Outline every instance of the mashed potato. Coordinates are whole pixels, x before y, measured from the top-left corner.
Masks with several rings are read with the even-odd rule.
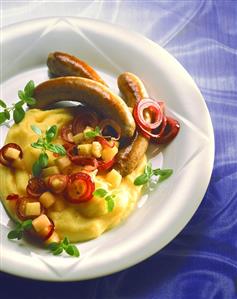
[[[114,208],[112,212],[108,212],[106,201],[102,198],[94,196],[90,201],[78,204],[70,204],[62,195],[58,195],[55,204],[48,209],[47,214],[54,222],[56,231],[61,238],[67,236],[72,242],[83,241],[98,237],[105,231],[117,225],[129,215],[134,208],[138,199],[141,194],[141,187],[133,184],[135,178],[143,173],[146,162],[146,157],[144,157],[135,171],[123,179],[118,187],[114,188],[106,175],[99,175],[95,176],[95,187],[105,189],[116,194]],[[31,125],[33,124],[39,127],[44,131],[51,126],[56,124],[59,130],[65,123],[69,123],[73,119],[72,109],[57,109],[46,111],[34,109],[27,112],[23,121],[19,125],[14,125],[9,131],[5,143],[17,143],[22,148],[24,155],[23,159],[25,166],[25,170],[11,170],[5,166],[0,166],[0,196],[5,207],[12,218],[17,220],[14,209],[14,203],[5,199],[9,194],[14,193],[21,195],[26,195],[26,188],[30,175],[33,163],[38,159],[39,151],[31,147],[31,143],[37,141],[37,136],[31,129]],[[53,165],[55,157],[49,152],[49,165]],[[54,141],[56,143],[63,143],[58,136]]]

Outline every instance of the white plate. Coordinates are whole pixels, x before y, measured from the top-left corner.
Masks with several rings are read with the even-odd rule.
[[[179,135],[165,150],[153,163],[159,164],[163,161],[163,167],[174,168],[174,174],[170,179],[160,185],[149,197],[140,200],[136,209],[126,222],[115,229],[105,233],[100,238],[80,244],[81,259],[66,257],[54,257],[46,251],[21,242],[8,241],[6,237],[9,227],[9,219],[1,206],[1,267],[3,271],[17,275],[36,279],[62,281],[89,279],[112,273],[129,267],[145,259],[158,251],[174,238],[188,222],[198,207],[204,195],[209,182],[213,165],[214,153],[214,141],[213,130],[209,114],[205,103],[197,87],[191,78],[181,65],[169,54],[155,43],[137,34],[106,23],[91,20],[74,18],[51,18],[22,23],[11,26],[3,30],[2,43],[2,59],[1,63],[2,73],[1,98],[6,99],[10,102],[16,100],[17,90],[23,87],[28,80],[32,79],[37,83],[47,79],[46,57],[50,51],[61,50],[76,55],[96,68],[102,76],[117,93],[116,78],[123,71],[133,72],[143,79],[151,97],[164,99],[168,108],[168,114],[172,115],[180,121],[181,127]],[[1,127],[1,146],[7,131],[7,127]]]

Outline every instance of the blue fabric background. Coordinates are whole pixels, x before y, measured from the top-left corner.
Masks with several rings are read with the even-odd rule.
[[[50,283],[34,281],[18,278],[4,274],[0,274],[0,298],[33,298],[37,299],[66,298],[109,298],[150,299],[154,298],[165,299],[230,299],[237,298],[237,1],[218,0],[212,1],[177,1],[98,1],[80,1],[72,3],[47,3],[42,6],[37,3],[26,4],[19,1],[17,8],[14,2],[9,3],[3,2],[2,8],[5,25],[21,20],[42,16],[55,15],[72,15],[92,17],[116,23],[140,32],[161,45],[177,58],[193,77],[200,89],[207,103],[213,123],[216,142],[215,164],[210,184],[204,199],[201,205],[188,225],[172,242],[161,251],[138,265],[113,275],[89,281],[68,283]],[[92,4],[95,8],[94,13],[91,9]],[[100,11],[96,9],[99,5]]]

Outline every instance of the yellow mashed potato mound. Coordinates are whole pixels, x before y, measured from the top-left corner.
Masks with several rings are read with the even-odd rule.
[[[106,179],[106,175],[97,175],[94,180],[96,189],[101,188],[111,191],[116,195],[114,208],[112,212],[108,212],[106,201],[102,198],[94,197],[88,202],[77,204],[70,204],[62,195],[58,195],[56,203],[47,210],[47,214],[54,222],[56,231],[61,238],[68,237],[71,242],[83,241],[98,237],[104,232],[116,226],[130,214],[134,208],[141,194],[141,187],[133,184],[135,178],[143,173],[146,162],[145,155],[138,167],[131,174],[124,178],[119,186],[115,189]],[[73,113],[71,108],[58,109],[43,111],[36,109],[27,111],[24,120],[20,123],[11,127],[8,133],[5,143],[17,143],[23,150],[23,158],[25,166],[25,170],[16,169],[12,170],[4,166],[0,166],[0,197],[11,218],[18,220],[13,208],[13,203],[5,199],[9,194],[14,193],[21,195],[26,195],[26,188],[30,175],[33,163],[37,160],[40,151],[32,147],[31,143],[37,141],[37,135],[32,131],[31,127],[32,123],[40,128],[45,132],[47,128],[53,125],[57,125],[59,131],[62,126],[71,121],[73,117]],[[49,155],[49,166],[54,164],[54,157],[52,153],[47,152]],[[53,142],[58,144],[63,142],[57,137]]]

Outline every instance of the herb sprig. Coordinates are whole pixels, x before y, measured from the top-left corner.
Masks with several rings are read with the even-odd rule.
[[[24,232],[30,230],[32,227],[32,220],[28,219],[30,220],[26,220],[22,223],[18,222],[17,221],[16,228],[8,233],[7,238],[13,240],[11,239],[15,239],[19,240],[22,239]]]
[[[113,194],[112,194],[106,190],[102,188],[98,188],[100,189],[97,189],[93,192],[93,196],[104,198],[107,203],[107,206],[108,212],[112,212],[114,208],[115,204],[115,201],[114,200],[116,196]]]
[[[95,128],[95,130],[91,130],[84,132],[84,137],[88,139],[91,138],[93,138],[100,135],[100,129],[97,125]]]
[[[34,148],[41,150],[41,152],[38,159],[33,165],[32,170],[33,175],[37,177],[41,174],[42,169],[48,166],[48,159],[49,159],[48,155],[46,151],[49,151],[58,154],[62,156],[66,155],[66,151],[64,147],[63,146],[59,144],[55,144],[51,143],[55,138],[57,135],[57,126],[55,125],[52,126],[47,129],[45,135],[43,135],[43,133],[41,129],[34,125],[32,125],[31,128],[36,134],[40,136],[37,141],[32,143],[31,146]]]
[[[30,80],[26,85],[24,88],[24,91],[20,90],[18,92],[19,101],[9,107],[7,105],[3,100],[0,100],[0,107],[2,111],[0,113],[0,124],[3,124],[5,121],[10,120],[11,116],[11,112],[13,113],[12,115],[15,122],[17,124],[23,120],[25,115],[24,105],[32,106],[36,104],[36,100],[33,97],[33,95],[35,87],[34,81]]]
[[[53,255],[59,255],[64,251],[69,255],[75,257],[79,257],[80,255],[80,253],[78,249],[75,245],[70,243],[67,237],[66,237],[59,243],[53,242],[48,245],[49,250],[51,251]]]
[[[171,169],[159,169],[161,168],[156,169],[152,169],[152,165],[151,162],[148,162],[145,168],[144,173],[137,177],[134,182],[134,185],[138,186],[142,185],[149,184],[153,177],[154,176],[159,176],[158,181],[157,179],[156,183],[159,183],[165,180],[170,177],[173,173],[173,170]]]

